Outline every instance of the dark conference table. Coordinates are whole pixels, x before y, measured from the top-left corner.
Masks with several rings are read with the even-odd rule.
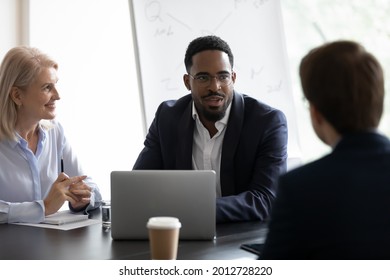
[[[66,231],[61,230],[9,224],[0,224],[0,259],[13,260],[77,260],[81,259],[88,260],[102,260],[106,259],[123,260],[146,260],[150,259],[149,245],[148,241],[116,241],[112,239],[110,231],[102,228],[101,223]],[[239,248],[242,243],[260,243],[264,242],[267,230],[266,224],[259,222],[244,222],[217,225],[216,239],[212,241],[179,241],[177,260],[228,260],[244,258],[249,259],[257,259],[256,255],[245,251]]]

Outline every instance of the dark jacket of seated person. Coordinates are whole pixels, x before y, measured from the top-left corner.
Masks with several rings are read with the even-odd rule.
[[[287,129],[284,115],[279,111],[259,102],[251,97],[235,93],[233,98],[230,118],[224,139],[221,162],[221,183],[222,197],[217,198],[216,219],[218,223],[222,222],[254,220],[264,220],[268,218],[271,204],[275,196],[277,175],[284,172],[286,167],[286,151]],[[176,101],[169,101],[162,103],[158,109],[145,141],[145,146],[134,165],[134,169],[192,169],[192,151],[195,122],[192,116],[192,100],[191,95],[187,95]]]
[[[359,44],[348,41],[337,41],[314,49],[301,61],[300,72],[303,91],[310,105],[310,114],[313,127],[318,137],[333,149],[331,153],[306,165],[291,171],[281,177],[279,181],[277,195],[271,217],[267,238],[260,259],[390,259],[390,140],[385,136],[380,134],[377,129],[383,110],[384,88],[383,72],[378,61]]]
[[[184,85],[191,93],[177,100],[166,101],[159,106],[144,143],[144,147],[134,165],[134,169],[185,169],[213,170],[217,173],[216,186],[216,223],[255,220],[268,220],[270,208],[275,196],[277,177],[286,171],[287,145],[287,124],[285,116],[282,112],[246,95],[237,93],[234,89],[236,78],[233,55],[229,45],[218,36],[202,36],[191,41],[185,53],[184,62],[187,73],[183,75]]]

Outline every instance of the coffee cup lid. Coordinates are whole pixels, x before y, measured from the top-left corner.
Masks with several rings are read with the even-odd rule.
[[[162,216],[160,217],[151,217],[147,223],[147,228],[161,229],[174,228],[181,228],[181,224],[178,218],[172,217],[166,217]]]

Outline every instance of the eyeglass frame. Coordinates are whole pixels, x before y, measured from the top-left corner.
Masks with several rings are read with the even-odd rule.
[[[220,73],[215,75],[205,74],[197,74],[194,76],[188,73],[186,74],[190,77],[199,85],[206,87],[211,85],[211,81],[215,78],[220,85],[225,86],[229,86],[233,81],[233,73],[235,72],[223,72],[225,73]],[[224,83],[224,82],[220,80],[221,75],[225,75],[229,77],[229,83],[225,84]],[[206,81],[203,82],[198,78],[202,76],[205,77],[207,76],[209,79],[210,80]]]

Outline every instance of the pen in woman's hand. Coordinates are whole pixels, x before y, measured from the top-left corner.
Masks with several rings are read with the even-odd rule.
[[[61,159],[61,173],[65,172],[64,171],[64,165],[62,157]]]

